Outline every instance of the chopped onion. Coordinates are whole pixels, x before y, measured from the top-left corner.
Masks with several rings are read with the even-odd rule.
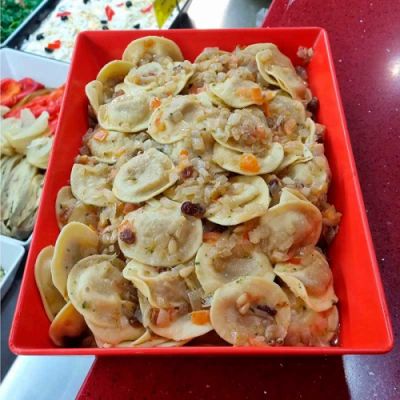
[[[202,295],[204,294],[202,289],[194,289],[196,290],[189,291],[187,294],[193,311],[197,311],[202,309]]]

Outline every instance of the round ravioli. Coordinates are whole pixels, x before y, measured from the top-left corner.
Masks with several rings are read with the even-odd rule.
[[[70,186],[65,186],[58,191],[56,202],[56,216],[58,225],[60,229],[68,223],[71,222],[80,222],[94,229],[98,223],[98,212],[95,206],[85,204],[74,197],[71,190]]]
[[[47,169],[48,163],[53,141],[53,137],[47,136],[35,139],[27,146],[26,153],[26,157],[29,163],[38,168],[43,169]]]
[[[57,314],[65,305],[65,301],[63,297],[53,284],[51,272],[51,262],[54,252],[54,246],[47,246],[41,250],[37,257],[35,265],[35,278],[36,282],[46,314],[51,322]]]
[[[115,177],[113,185],[113,192],[117,198],[124,202],[139,203],[147,200],[161,193],[174,184],[179,179],[174,165],[168,156],[157,150],[152,148],[134,157],[121,166]]]
[[[96,116],[101,105],[103,105],[105,101],[104,96],[104,88],[102,82],[95,80],[90,82],[85,86],[85,93],[88,99],[89,103],[93,110]]]
[[[133,341],[129,341],[125,342],[119,344],[118,347],[122,347],[126,348],[131,347],[147,348],[156,347],[177,347],[182,346],[190,340],[176,341],[167,339],[154,334],[154,333],[147,329],[146,329],[144,333],[137,339]]]
[[[132,41],[126,48],[123,54],[122,59],[131,63],[135,66],[146,63],[158,58],[168,57],[174,61],[183,61],[184,59],[180,49],[179,48],[176,43],[169,39],[159,36],[148,36]]]
[[[160,106],[153,113],[150,118],[148,131],[151,137],[156,141],[160,143],[167,144],[176,142],[191,134],[193,128],[202,123],[206,118],[208,114],[206,109],[213,107],[208,97],[204,96],[189,95],[185,96],[179,96],[171,97],[162,101]]]
[[[282,95],[280,91],[268,104],[268,117],[272,118],[276,123],[278,119],[283,120],[285,122],[292,118],[298,125],[305,123],[306,119],[306,111],[304,106],[301,101],[296,100],[286,95]]]
[[[300,297],[309,308],[315,311],[320,312],[330,309],[333,305],[337,303],[338,299],[334,293],[332,272],[326,259],[318,250],[314,249],[304,255],[293,258],[284,263],[280,263],[276,264],[274,271],[288,286],[293,293],[298,297]]]
[[[217,128],[211,131],[214,138],[221,145],[235,151],[255,153],[263,153],[270,147],[271,137],[271,132],[267,125],[267,121],[263,112],[258,107],[250,107],[245,109],[235,110],[232,112],[223,111],[219,117],[220,120]]]
[[[205,215],[207,219],[217,224],[229,226],[238,224],[263,215],[267,212],[270,200],[269,190],[267,185],[263,179],[259,177],[236,176],[230,180],[231,184],[226,192],[208,207]]]
[[[2,121],[1,126],[2,134],[6,136],[7,140],[16,151],[21,154],[25,154],[28,146],[33,140],[48,134],[48,121],[49,115],[47,111],[44,111],[36,118],[29,109],[22,109],[19,119],[15,118],[8,118]]]
[[[124,81],[129,87],[128,91],[145,91],[152,95],[160,97],[164,97],[178,94],[185,86],[187,82],[193,74],[193,67],[190,62],[185,61],[183,62],[169,62],[165,63],[157,62],[151,62],[143,65],[137,68],[132,69],[128,75],[126,76]]]
[[[176,341],[180,341],[189,340],[196,337],[201,336],[213,330],[212,326],[209,319],[209,310],[191,311],[187,307],[163,308],[153,308],[144,296],[139,296],[140,305],[143,317],[143,322],[146,327],[150,328],[152,332],[162,337]]]
[[[287,168],[286,176],[287,176],[293,180],[294,184],[312,203],[317,204],[326,199],[331,175],[328,161],[323,153],[313,157],[313,159],[307,162],[299,163],[294,163]]]
[[[132,150],[133,151],[137,149],[137,146],[132,138],[132,134],[114,131],[110,131],[100,128],[94,131],[93,135],[90,136],[87,142],[87,146],[93,156],[97,161],[112,164],[116,163],[120,157],[128,151]]]
[[[284,156],[282,161],[277,170],[281,171],[291,165],[299,163],[303,163],[309,161],[313,159],[313,155],[309,148],[300,141],[296,140],[297,141],[289,141],[283,145],[284,152]]]
[[[131,260],[126,266],[123,271],[123,275],[127,280],[131,281],[134,285],[147,299],[152,307],[161,308],[168,308],[179,307],[189,302],[187,293],[188,291],[185,281],[180,274],[178,269],[167,270],[147,265]]]
[[[336,305],[327,310],[321,312],[317,312],[311,309],[305,304],[301,298],[297,297],[288,289],[284,289],[289,299],[291,310],[291,319],[284,345],[295,346],[330,346],[333,340],[337,337],[339,325],[339,315]]]
[[[210,315],[212,325],[219,336],[229,343],[237,346],[256,345],[279,345],[283,343],[290,321],[290,307],[288,298],[281,288],[276,284],[266,279],[252,276],[247,276],[226,284],[216,290],[212,300]]]
[[[122,273],[125,264],[114,255],[93,255],[83,259],[76,263],[69,273],[67,284],[68,294],[72,303],[75,307],[85,318],[88,321],[99,327],[108,328],[117,328],[121,326],[124,319],[128,320],[134,318],[137,303],[131,300],[135,295],[135,291],[130,282],[123,278]]]
[[[278,143],[273,143],[267,151],[263,154],[241,153],[227,148],[217,143],[215,143],[213,151],[213,161],[223,168],[223,169],[243,175],[251,176],[269,173],[278,168],[283,159],[284,153],[282,145]]]
[[[109,103],[101,105],[98,110],[98,121],[100,126],[105,129],[123,132],[138,132],[147,129],[149,119],[151,114],[150,105],[151,98],[145,91],[136,93],[135,95],[124,94],[115,98]]]
[[[249,233],[250,241],[254,243],[261,243],[262,249],[266,252],[273,263],[288,260],[303,247],[310,246],[314,246],[318,241],[321,233],[322,225],[322,216],[320,210],[311,203],[307,201],[298,200],[279,204],[270,208],[265,215],[261,217],[259,226]]]
[[[215,246],[208,243],[203,243],[197,253],[195,262],[196,274],[205,293],[208,294],[212,293],[217,289],[225,284],[233,281],[242,276],[257,276],[262,277],[273,282],[275,275],[273,271],[272,266],[267,256],[257,249],[253,249],[249,252],[242,252],[242,254],[233,253],[227,256],[223,255],[219,255]]]
[[[111,167],[105,164],[100,163],[95,165],[74,164],[71,173],[71,188],[73,195],[84,203],[100,207],[105,207],[116,200],[112,192],[112,183],[110,177],[111,171]]]
[[[75,308],[71,303],[72,302],[67,302],[64,307],[60,310],[51,323],[49,330],[49,335],[54,344],[58,346],[67,346],[69,341],[76,339],[82,336],[87,330],[87,326],[83,317]]]
[[[141,337],[144,333],[145,329],[139,321],[133,319],[127,320],[129,319],[124,317],[120,322],[117,327],[105,327],[99,326],[88,320],[86,321],[88,327],[93,334],[96,343],[99,348],[106,348],[119,346],[121,343],[125,343],[128,341],[134,341]]]
[[[126,61],[118,60],[113,60],[103,66],[97,75],[96,80],[102,83],[106,87],[113,87],[124,80],[125,76],[127,76],[131,69],[135,66],[131,63]]]
[[[267,49],[257,52],[256,59],[258,69],[261,75],[268,83],[279,86],[283,90],[290,94],[294,99],[309,100],[310,98],[310,92],[307,86],[306,82],[304,82],[296,72],[289,58],[282,54],[279,50],[277,46],[270,43]]]
[[[62,229],[56,241],[54,253],[51,264],[51,274],[54,285],[59,291],[65,299],[68,299],[67,286],[67,281],[68,275],[72,268],[79,260],[97,252],[98,242],[98,236],[96,232],[80,222],[71,222]]]
[[[202,242],[202,234],[203,232],[201,220],[197,219],[187,218],[181,213],[180,204],[164,198],[160,201],[156,201],[126,215],[120,227],[120,231],[118,241],[120,247],[125,256],[133,259],[142,263],[154,266],[171,267],[189,260],[195,255]]]
[[[260,105],[264,103],[264,98],[261,87],[256,83],[249,80],[245,80],[235,76],[227,78],[223,83],[213,83],[209,85],[209,90],[226,104],[235,108],[243,108],[252,105]]]

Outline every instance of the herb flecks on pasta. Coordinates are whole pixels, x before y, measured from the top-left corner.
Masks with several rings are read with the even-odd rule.
[[[50,336],[56,345],[67,345],[72,340],[82,346],[125,347],[181,346],[214,330],[223,341],[236,346],[330,346],[337,336],[339,320],[332,273],[323,251],[338,229],[340,214],[326,201],[331,175],[323,144],[324,127],[313,120],[308,104],[315,101],[307,82],[299,75],[289,59],[273,43],[260,43],[227,51],[214,48],[205,49],[193,63],[185,60],[178,46],[171,40],[159,37],[147,37],[131,42],[120,60],[111,61],[102,68],[96,79],[85,86],[92,116],[98,123],[83,136],[83,144],[71,172],[71,186],[62,187],[57,197],[56,213],[61,232],[54,247],[44,248],[38,258],[35,275],[46,313],[51,321]]]

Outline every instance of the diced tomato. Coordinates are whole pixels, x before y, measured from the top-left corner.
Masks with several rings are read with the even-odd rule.
[[[154,97],[154,99],[153,97],[150,103],[150,107],[153,111],[154,110],[160,106],[161,104],[161,102],[159,98],[158,97]]]
[[[288,263],[292,264],[297,265],[301,264],[301,260],[302,262],[301,258],[297,257],[292,257],[292,258],[288,260]]]
[[[140,208],[141,206],[140,204],[130,203],[122,203],[123,205],[122,213],[125,215]]]
[[[147,13],[151,11],[153,6],[153,4],[148,5],[150,6],[145,7],[140,10],[142,13]]]
[[[262,109],[265,115],[268,116],[269,112],[269,104],[267,102],[263,102],[261,106]]]
[[[155,122],[156,128],[157,126],[158,131],[164,131],[166,129],[166,125],[165,124],[160,118],[156,118]]]
[[[55,49],[59,49],[61,46],[61,41],[59,40],[55,40],[54,42],[48,43],[47,47],[50,49],[55,50]]]
[[[205,232],[203,235],[203,242],[209,243],[211,244],[215,244],[218,240],[220,238],[221,234],[217,232]]]
[[[71,15],[71,12],[66,11],[64,12],[60,12],[56,14],[56,17],[63,17]]]
[[[108,21],[111,21],[113,17],[115,14],[114,10],[108,5],[105,8],[106,18],[107,16]]]
[[[108,132],[107,131],[103,129],[100,129],[96,131],[93,136],[94,139],[101,142],[105,140],[107,138],[108,134]]]
[[[262,104],[264,99],[263,96],[262,92],[260,88],[252,88],[251,91],[251,99],[257,103],[258,104]]]
[[[191,314],[191,320],[193,324],[199,325],[203,325],[209,323],[210,320],[209,315],[209,311],[207,310],[201,310],[197,311],[193,311]]]
[[[246,153],[241,156],[240,161],[240,170],[248,172],[255,173],[259,172],[260,168],[260,167],[259,163],[257,159],[253,154],[249,153]]]

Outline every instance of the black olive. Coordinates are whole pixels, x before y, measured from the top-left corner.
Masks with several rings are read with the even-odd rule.
[[[140,27],[140,23],[138,23],[133,26],[135,30],[136,29],[140,29],[141,25]]]
[[[100,23],[102,24],[106,24],[109,22],[106,20],[100,20]]]
[[[132,2],[130,1],[126,1],[126,3],[125,3],[127,8],[130,8],[132,6]]]
[[[86,4],[91,0],[83,0],[83,3]]]
[[[105,25],[103,27],[102,25],[102,30],[109,30],[109,27]]]
[[[68,20],[68,16],[67,15],[63,15],[62,17],[61,15],[61,20],[64,21]]]
[[[44,48],[45,52],[50,53],[51,53],[55,50],[50,48],[46,47]]]
[[[42,40],[44,39],[44,35],[45,34],[41,33],[36,36],[36,40],[39,40],[37,41]]]

